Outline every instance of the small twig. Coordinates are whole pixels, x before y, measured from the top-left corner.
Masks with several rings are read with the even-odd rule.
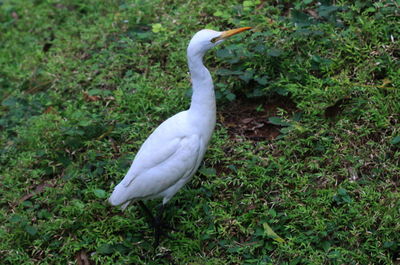
[[[17,204],[19,204],[42,192],[43,192],[46,187],[54,187],[55,185],[55,181],[54,179],[47,182],[43,182],[37,186],[36,187],[34,191],[29,193],[25,195],[19,200]]]

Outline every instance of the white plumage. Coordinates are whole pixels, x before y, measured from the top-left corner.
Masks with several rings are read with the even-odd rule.
[[[115,206],[120,205],[124,210],[132,201],[159,198],[163,198],[163,205],[169,201],[183,185],[187,183],[197,170],[205,153],[209,141],[213,132],[216,120],[216,108],[213,82],[209,72],[203,63],[203,57],[206,51],[233,35],[251,28],[248,27],[222,32],[210,30],[201,30],[194,35],[189,44],[187,51],[188,63],[192,81],[193,93],[190,108],[171,117],[158,126],[143,144],[137,154],[128,172],[124,178],[115,188],[109,199],[110,203]]]

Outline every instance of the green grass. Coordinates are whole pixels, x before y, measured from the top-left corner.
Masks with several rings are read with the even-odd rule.
[[[0,1],[0,256],[3,264],[66,264],[85,258],[94,264],[396,264],[400,262],[400,193],[400,70],[399,54],[400,22],[399,1],[320,1],[230,1],[218,4],[213,1],[93,1],[72,0],[67,2],[37,0],[33,1]],[[174,232],[154,251],[152,233],[140,209],[135,203],[124,212],[109,206],[105,201],[113,187],[121,180],[140,145],[153,129],[166,118],[188,107],[190,90],[185,53],[188,41],[195,32],[203,28],[224,29],[253,25],[255,32],[235,37],[206,55],[207,64],[215,79],[220,114],[232,104],[253,104],[263,114],[262,106],[277,98],[292,102],[295,107],[275,110],[277,117],[266,117],[282,131],[277,139],[256,141],[229,129],[221,115],[201,169],[189,184],[176,195],[167,206],[166,219],[182,232]],[[285,242],[276,242],[268,229],[269,225]],[[160,201],[152,201],[148,204],[154,209]],[[236,127],[246,126],[239,118]]]

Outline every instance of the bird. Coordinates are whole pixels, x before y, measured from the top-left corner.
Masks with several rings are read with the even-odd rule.
[[[189,109],[178,113],[164,121],[152,132],[139,149],[127,173],[120,183],[116,185],[108,201],[113,206],[120,206],[123,211],[132,202],[137,201],[149,217],[155,229],[156,241],[154,245],[158,245],[159,237],[162,231],[161,219],[165,204],[190,180],[197,170],[204,156],[216,123],[216,102],[213,81],[209,70],[203,65],[203,58],[207,51],[234,35],[251,29],[251,27],[243,27],[235,29],[227,30],[222,32],[208,29],[197,31],[190,41],[187,50],[187,58],[192,84],[192,95]],[[144,200],[162,198],[158,217],[154,217],[143,202]]]

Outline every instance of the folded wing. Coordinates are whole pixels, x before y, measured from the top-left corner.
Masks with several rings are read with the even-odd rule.
[[[189,136],[177,137],[163,143],[152,144],[145,143],[135,158],[132,165],[124,179],[115,188],[109,200],[112,205],[119,205],[131,200],[157,197],[162,196],[162,192],[168,189],[180,180],[191,177],[198,165],[200,153],[201,140],[198,135],[191,135]]]

